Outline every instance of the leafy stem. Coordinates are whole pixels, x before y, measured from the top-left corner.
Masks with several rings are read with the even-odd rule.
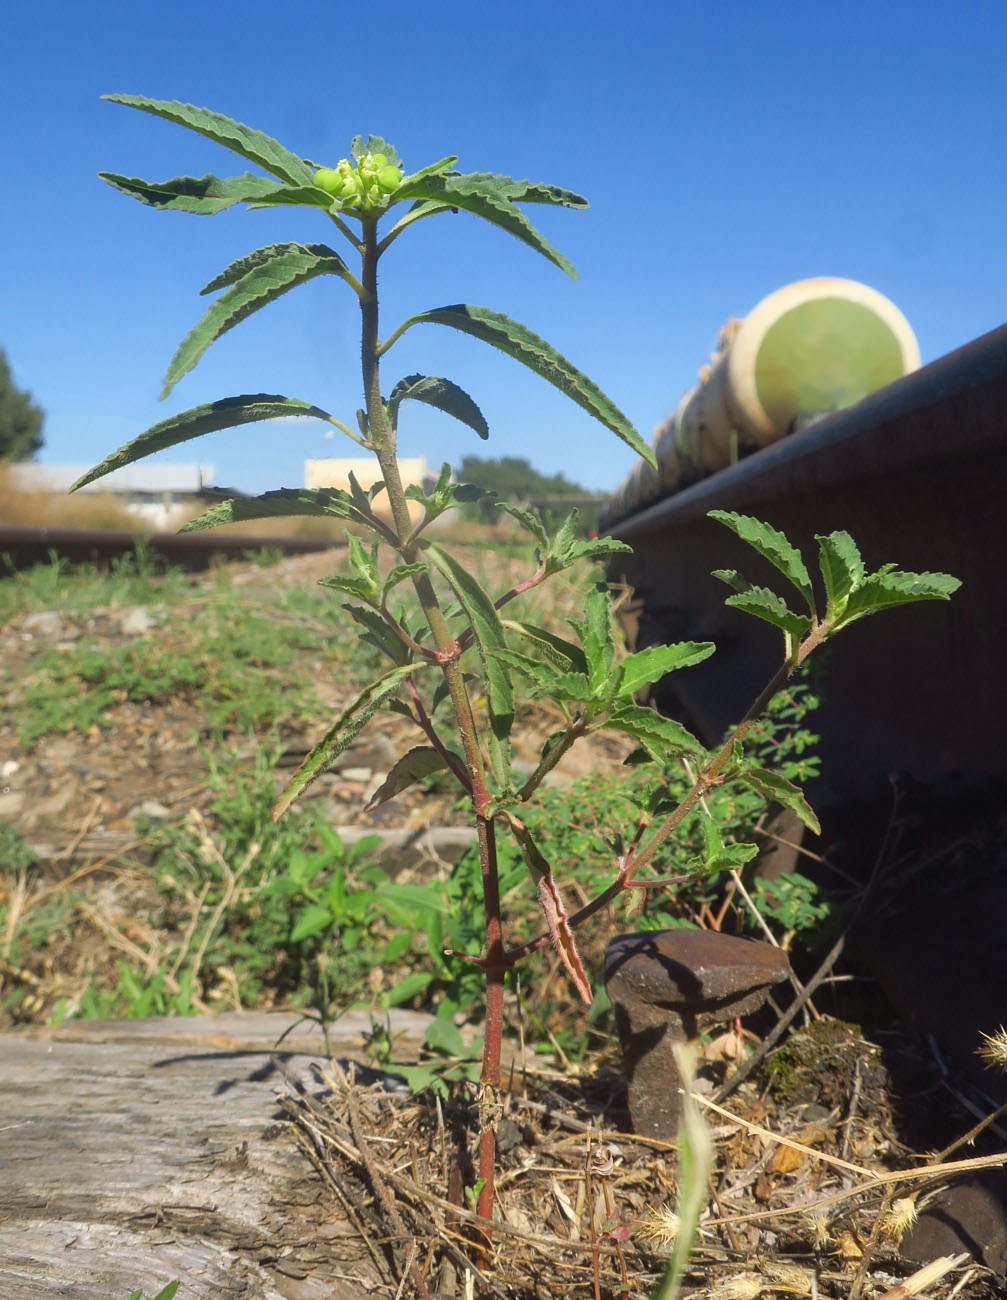
[[[587,726],[583,718],[578,717],[544,756],[518,792],[518,798],[523,801],[528,799],[548,773],[555,768],[576,741],[587,732]]]
[[[416,721],[427,737],[434,749],[438,752],[448,768],[460,783],[467,795],[471,798],[473,793],[471,780],[468,773],[444,744],[436,730],[419,694],[412,682],[408,681],[407,686],[415,712]]]
[[[692,809],[720,782],[740,743],[751,728],[765,713],[771,700],[795,673],[812,651],[825,640],[833,629],[829,623],[816,624],[814,629],[802,643],[795,654],[784,661],[725,741],[710,764],[698,770],[688,792],[641,849],[638,844],[642,831],[638,831],[633,843],[621,861],[615,879],[601,892],[568,918],[570,929],[577,927],[601,910],[627,889],[635,887],[635,878],[641,870],[649,865],[658,851]],[[507,961],[512,964],[549,943],[552,935],[543,931],[533,939],[507,952]],[[571,733],[571,728],[555,748],[559,748]],[[527,798],[524,787],[519,797]]]

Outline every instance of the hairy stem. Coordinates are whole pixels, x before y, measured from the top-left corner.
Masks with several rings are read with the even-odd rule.
[[[435,646],[461,738],[477,829],[482,877],[485,925],[486,1019],[480,1101],[479,1177],[484,1180],[477,1209],[484,1218],[490,1218],[493,1204],[496,1133],[499,1116],[500,1063],[504,982],[508,965],[504,949],[494,825],[485,815],[490,795],[472,707],[460,665],[461,648],[449,629],[428,572],[415,573],[411,579]],[[367,419],[393,519],[397,550],[407,564],[418,559],[409,511],[396,455],[396,437],[380,395],[379,358],[397,334],[383,346],[379,343],[378,324],[377,266],[380,253],[376,235],[376,221],[364,223],[362,250],[361,361]]]

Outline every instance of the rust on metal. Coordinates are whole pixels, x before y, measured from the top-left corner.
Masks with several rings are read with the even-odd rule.
[[[760,1009],[772,986],[788,978],[791,971],[786,953],[766,943],[709,931],[676,929],[625,934],[611,940],[606,948],[605,977],[622,1046],[630,1115],[634,1131],[668,1141],[675,1141],[681,1109],[681,1082],[674,1045],[694,1041],[708,1028]]]

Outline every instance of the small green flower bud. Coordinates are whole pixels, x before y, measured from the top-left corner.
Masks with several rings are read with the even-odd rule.
[[[320,168],[315,172],[314,181],[315,186],[334,196],[340,196],[343,186],[343,179],[337,171],[327,168]]]
[[[377,180],[381,190],[385,193],[390,193],[397,189],[402,180],[402,171],[393,165],[384,165],[379,170]]]
[[[379,170],[388,164],[387,156],[380,152],[367,155],[368,159],[373,163],[374,168]]]

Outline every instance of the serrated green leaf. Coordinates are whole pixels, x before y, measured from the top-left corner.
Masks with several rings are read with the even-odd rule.
[[[253,497],[222,501],[182,527],[179,531],[183,533],[205,530],[226,524],[267,518],[308,516],[335,517],[366,523],[352,505],[348,494],[338,489],[278,489]]]
[[[502,620],[504,627],[513,630],[532,641],[557,667],[587,675],[587,661],[583,650],[580,646],[536,625],[514,620]]]
[[[656,469],[654,454],[642,437],[608,396],[543,339],[523,325],[489,309],[460,304],[435,309],[410,318],[402,329],[421,323],[437,323],[462,331],[495,347],[526,366],[557,388],[613,432]]]
[[[469,622],[484,665],[489,703],[492,712],[501,715],[513,714],[514,704],[513,693],[508,676],[499,666],[499,660],[490,657],[492,651],[506,648],[501,622],[492,600],[472,574],[449,553],[436,544],[430,544],[425,552],[448,581],[462,605]]]
[[[633,552],[633,547],[629,544],[610,537],[598,537],[587,539],[580,539],[574,542],[567,552],[567,565],[571,564],[580,559],[593,558],[611,554]]]
[[[395,796],[413,784],[436,771],[448,768],[447,762],[437,750],[427,747],[416,747],[408,751],[397,760],[381,785],[368,802],[365,811],[371,812],[382,803]]]
[[[766,559],[796,587],[804,599],[812,616],[816,614],[814,594],[809,574],[799,551],[793,546],[782,532],[755,518],[729,511],[714,510],[708,512],[710,517],[724,524]]]
[[[468,173],[470,178],[477,181],[492,182],[497,190],[513,203],[523,202],[567,207],[573,209],[585,209],[589,207],[587,199],[576,193],[554,185],[537,183],[526,180],[516,180],[507,176],[488,173]]]
[[[711,571],[711,576],[717,578],[725,583],[738,593],[745,593],[752,589],[754,584],[736,569],[719,569]]]
[[[612,711],[606,726],[630,735],[661,760],[669,754],[683,752],[703,756],[705,751],[702,745],[683,725],[648,708],[620,702]]]
[[[536,686],[536,693],[549,695],[553,691],[558,675],[554,667],[535,658],[505,647],[492,650],[493,655],[531,681]]]
[[[516,520],[523,527],[534,536],[544,549],[549,545],[548,535],[540,517],[533,511],[523,509],[503,501],[499,501],[499,508]]]
[[[752,585],[744,592],[729,597],[725,600],[725,604],[761,619],[779,628],[795,641],[800,641],[810,630],[810,618],[792,612],[781,597],[769,589]]]
[[[359,538],[350,533],[346,533],[350,562],[357,579],[367,592],[366,603],[376,605],[380,602],[382,591],[376,542],[369,549],[365,548]]]
[[[384,582],[381,593],[381,604],[385,605],[390,594],[398,584],[425,571],[427,566],[423,563],[400,564],[391,569]]]
[[[844,531],[835,531],[827,535],[815,535],[819,548],[819,562],[827,598],[827,608],[826,617],[830,618],[844,610],[847,597],[863,582],[865,571],[859,550],[850,534]]]
[[[319,581],[319,585],[338,591],[358,601],[371,605],[377,604],[371,584],[362,578],[345,575],[335,575],[325,577]]]
[[[260,393],[226,398],[189,409],[156,424],[117,450],[75,482],[70,491],[74,491],[117,469],[159,451],[210,432],[263,420],[294,416],[309,416],[325,420],[331,419],[327,412],[309,403],[277,395]]]
[[[260,267],[268,264],[291,249],[302,247],[286,242],[265,246],[235,260],[198,291],[201,296],[217,292],[238,282],[247,274]]]
[[[361,135],[354,136],[351,145],[351,155],[358,163],[369,153],[381,153],[386,157],[388,164],[401,168],[401,161],[395,147],[380,136],[370,134],[365,138]]]
[[[353,471],[351,469],[347,475],[351,500],[362,517],[367,518],[374,500],[385,488],[384,479],[374,480],[366,490],[361,487]]]
[[[928,600],[947,600],[961,585],[960,580],[943,573],[916,573],[894,570],[887,565],[884,570],[868,576],[848,597],[842,617],[837,620],[836,627],[843,627],[860,618],[883,609]]]
[[[576,542],[576,534],[579,523],[579,511],[574,507],[566,517],[549,545],[547,555],[548,568],[551,573],[567,566],[570,554]]]
[[[214,111],[175,101],[163,101],[130,94],[112,94],[101,97],[106,100],[139,110],[165,119],[206,137],[240,155],[291,185],[314,183],[312,170],[305,162],[269,136]]]
[[[273,810],[273,821],[278,820],[293,803],[354,739],[386,699],[400,689],[405,679],[428,665],[424,661],[396,667],[368,686],[340,716],[322,739],[314,747],[279,797]]]
[[[428,544],[426,553],[448,581],[459,600],[469,621],[485,678],[490,729],[486,739],[494,775],[501,786],[505,786],[509,778],[510,756],[509,737],[514,715],[514,700],[512,684],[505,664],[491,652],[506,648],[502,625],[492,600],[472,574],[451,555],[435,544]]]
[[[273,255],[253,267],[213,304],[180,344],[168,368],[161,394],[163,399],[184,375],[191,371],[208,348],[215,340],[252,314],[292,289],[321,275],[330,273],[344,279],[348,273],[346,265],[336,252],[323,244],[304,245],[290,243],[273,245]],[[259,250],[253,257],[270,250]]]
[[[498,178],[488,174],[464,174],[452,172],[430,174],[423,178],[404,181],[396,192],[396,198],[435,202],[465,211],[487,221],[517,238],[540,253],[576,280],[577,273],[571,262],[550,244],[510,199],[515,184],[505,177]]]
[[[344,605],[343,608],[358,625],[364,629],[362,640],[372,645],[393,662],[401,666],[408,662],[409,652],[407,647],[377,612],[365,606],[359,605]],[[404,704],[401,709],[394,710],[414,720],[411,712]],[[392,710],[396,701],[388,699],[382,707]],[[322,579],[320,585],[329,585],[329,580]]]
[[[402,184],[408,184],[418,180],[450,170],[458,160],[457,155],[450,155],[424,167],[417,172],[404,176]]]
[[[799,787],[781,775],[765,768],[754,766],[745,766],[736,775],[735,779],[755,790],[768,801],[777,803],[795,815],[810,829],[816,834],[821,834],[821,828],[817,817]]]
[[[443,487],[437,486],[429,496],[420,485],[412,484],[405,488],[405,496],[422,504],[425,511],[424,525],[447,511],[461,504],[477,500],[489,494],[483,489],[474,485],[449,483]]]
[[[612,634],[610,616],[610,604],[607,588],[596,586],[588,593],[585,603],[585,619],[573,623],[580,634],[588,666],[588,676],[593,695],[599,696],[603,693],[610,698],[617,688],[616,677],[622,678],[615,668],[615,646]]]
[[[579,673],[570,672],[557,675],[553,681],[552,693],[557,700],[568,700],[575,703],[590,704],[594,699],[592,689],[587,676]]]
[[[489,437],[489,427],[479,407],[465,391],[451,381],[440,377],[413,374],[402,379],[395,385],[388,402],[388,414],[393,427],[397,425],[398,407],[403,400],[415,400],[441,410],[457,419],[471,428],[484,440]]]
[[[511,756],[510,731],[514,715],[500,715],[490,712],[490,726],[486,734],[486,742],[490,768],[498,787],[497,793],[510,791],[511,785]]]
[[[760,852],[757,845],[748,843],[725,845],[717,827],[711,818],[705,818],[704,823],[705,844],[704,869],[710,873],[740,869]]]
[[[274,186],[268,191],[248,201],[248,211],[254,211],[276,207],[298,206],[342,210],[344,205],[334,197],[313,184]]]
[[[249,173],[240,176],[221,178],[208,174],[199,178],[183,176],[160,182],[152,182],[108,172],[98,172],[99,178],[122,193],[156,209],[176,211],[199,215],[212,215],[243,202],[251,201],[276,189],[272,180]]]
[[[622,663],[623,674],[620,692],[621,696],[632,696],[643,687],[657,681],[670,672],[699,663],[714,653],[716,646],[712,643],[683,642],[662,646],[652,646],[628,656]]]

